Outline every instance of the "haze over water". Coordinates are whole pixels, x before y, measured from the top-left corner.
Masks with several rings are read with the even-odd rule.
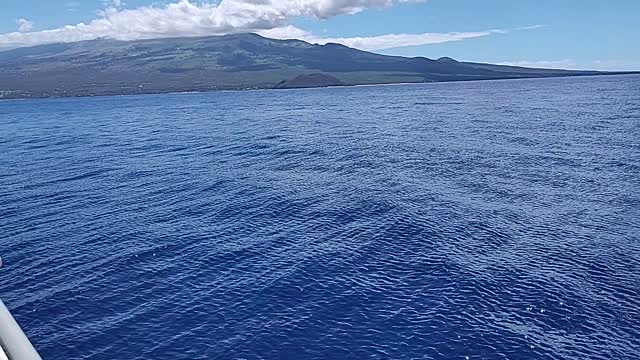
[[[45,359],[636,359],[640,358],[640,76],[599,77],[410,85],[380,87],[238,92],[0,102],[0,253],[6,265],[0,273],[0,297],[5,301]]]

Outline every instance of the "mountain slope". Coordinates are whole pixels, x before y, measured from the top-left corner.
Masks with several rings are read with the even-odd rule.
[[[354,49],[338,44],[316,45],[296,40],[272,40],[252,33],[210,37],[145,40],[127,42],[104,39],[74,43],[37,46],[0,52],[0,98],[17,98],[104,95],[233,89],[286,87],[306,87],[339,84],[349,85],[412,82],[451,81],[603,74],[595,72],[532,69],[460,62],[447,58],[436,60],[387,56]]]

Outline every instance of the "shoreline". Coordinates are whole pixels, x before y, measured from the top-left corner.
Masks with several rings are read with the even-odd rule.
[[[632,71],[628,72],[617,72],[586,74],[573,74],[554,76],[538,76],[510,78],[471,79],[465,80],[437,81],[415,82],[382,83],[366,84],[350,84],[335,86],[317,86],[286,88],[260,87],[255,88],[219,89],[197,90],[145,92],[137,93],[107,94],[95,94],[68,96],[17,97],[13,98],[0,98],[0,103],[4,102],[36,100],[61,99],[94,98],[123,97],[127,97],[157,95],[173,95],[198,94],[220,92],[238,92],[274,90],[279,91],[322,89],[351,88],[370,87],[402,86],[407,85],[421,85],[436,84],[459,83],[487,82],[490,81],[514,81],[525,80],[548,79],[580,78],[593,77],[616,76],[627,76],[640,75],[640,71]]]

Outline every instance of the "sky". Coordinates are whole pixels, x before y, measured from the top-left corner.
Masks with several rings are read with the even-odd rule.
[[[60,42],[69,42],[108,37],[121,40],[183,36],[219,35],[231,33],[254,32],[272,38],[294,38],[321,44],[333,42],[385,54],[437,58],[445,56],[460,60],[537,67],[604,70],[640,70],[640,0],[309,0],[221,0],[215,1],[173,0],[0,0],[0,49]]]

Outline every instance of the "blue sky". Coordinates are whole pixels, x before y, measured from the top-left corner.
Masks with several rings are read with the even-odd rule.
[[[150,36],[196,35],[248,31],[257,31],[269,36],[284,38],[294,37],[313,42],[333,41],[382,53],[436,58],[446,55],[460,60],[499,63],[509,63],[528,66],[622,70],[640,70],[640,0],[587,0],[412,0],[408,2],[389,0],[270,0],[262,7],[253,7],[248,0],[222,0],[223,6],[216,10],[216,3],[203,4],[197,1],[176,6],[177,1],[127,0],[3,0],[0,15],[0,45],[7,47],[47,42],[80,40],[105,35],[125,40]],[[88,24],[105,17],[110,20],[87,27],[69,29],[52,34],[41,31],[82,23]],[[159,12],[128,11],[153,5]],[[164,27],[146,29],[168,21],[176,21]]]

